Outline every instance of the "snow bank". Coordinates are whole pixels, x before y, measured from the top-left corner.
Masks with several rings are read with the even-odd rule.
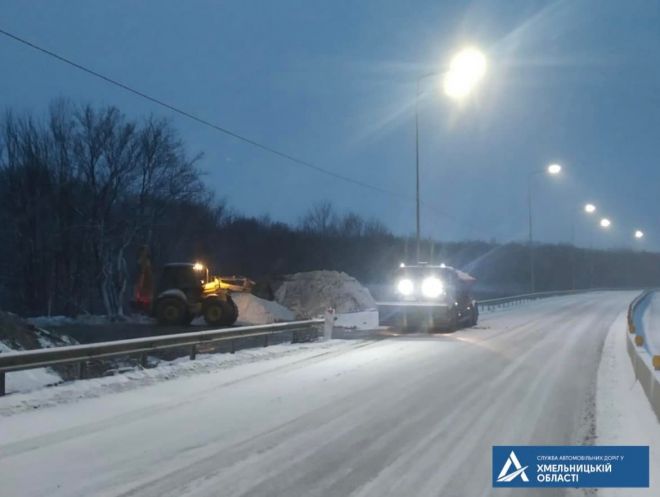
[[[353,349],[365,343],[359,340],[330,340],[330,341],[295,344],[280,344],[262,348],[240,350],[233,354],[200,354],[192,362],[187,356],[170,361],[158,361],[156,367],[144,369],[137,367],[119,371],[115,375],[67,382],[51,388],[44,388],[0,398],[0,418],[40,408],[49,407],[131,390],[167,381],[180,379],[205,374],[213,374],[225,370],[240,367],[250,375],[276,367],[273,363],[286,362],[298,362],[302,360],[326,356],[330,353]],[[17,374],[12,372],[7,375],[8,380]]]
[[[25,392],[51,385],[57,384],[62,382],[62,378],[55,372],[48,368],[37,368],[29,370],[12,372],[6,375],[6,389],[7,393],[20,392]],[[15,351],[0,340],[0,353],[9,352]]]
[[[358,312],[375,309],[376,304],[368,289],[364,287],[354,278],[343,272],[329,271],[313,271],[288,275],[275,293],[275,300],[293,311],[297,318],[303,319],[321,316],[328,307],[333,307],[338,314]]]
[[[28,350],[77,344],[72,338],[65,336],[56,336],[47,331],[34,326],[12,313],[0,312],[0,353],[22,350]],[[22,392],[60,383],[63,378],[56,371],[50,368],[39,368],[30,370],[14,372],[6,376],[6,392]]]
[[[34,325],[14,314],[0,311],[0,340],[9,350],[27,350],[78,344],[74,339],[65,335],[56,335],[49,332]]]
[[[266,300],[247,293],[234,293],[232,298],[238,307],[239,311],[238,323],[256,325],[285,321],[291,321],[295,319],[294,313],[289,309],[276,302]]]
[[[338,327],[350,329],[373,330],[379,327],[379,317],[378,310],[367,310],[369,311],[364,311],[349,313],[337,314],[335,323],[335,327]]]
[[[52,316],[39,316],[27,318],[26,321],[32,325],[41,328],[46,328],[76,325],[84,325],[88,326],[105,325],[120,322],[128,323],[147,324],[152,324],[155,320],[148,316],[141,314],[132,314],[125,316],[113,318],[106,315],[83,314],[73,317],[60,315]]]
[[[660,425],[636,376],[626,350],[627,335],[626,330],[626,315],[623,311],[614,322],[609,331],[603,349],[601,362],[599,366],[596,399],[596,416],[597,444],[602,445],[648,445],[650,452],[650,476],[651,488],[626,489],[613,488],[599,489],[598,494],[607,497],[624,497],[657,495],[657,490],[652,490],[660,481],[660,464],[656,464],[660,457]]]

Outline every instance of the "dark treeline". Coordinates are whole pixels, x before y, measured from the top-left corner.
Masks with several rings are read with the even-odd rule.
[[[168,261],[203,260],[219,274],[245,274],[257,280],[275,278],[280,274],[317,269],[342,270],[369,284],[386,284],[397,265],[415,251],[411,241],[394,235],[378,220],[366,220],[354,213],[339,213],[326,201],[311,207],[295,226],[237,215],[208,190],[196,165],[199,156],[192,158],[168,121],[151,117],[132,121],[114,107],[97,108],[56,101],[44,117],[6,113],[0,123],[0,307],[24,314],[77,314],[87,312],[122,315],[132,295],[139,247],[149,246],[155,268]],[[564,245],[545,245],[536,247],[537,290],[595,287],[654,286],[660,284],[660,254],[626,251],[591,251]],[[497,295],[528,291],[529,251],[525,245],[478,242],[437,243],[424,241],[424,259],[466,269],[478,278],[480,295]]]

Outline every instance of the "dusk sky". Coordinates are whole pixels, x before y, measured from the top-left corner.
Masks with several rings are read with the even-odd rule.
[[[660,250],[660,166],[660,1],[580,0],[555,1],[496,0],[472,2],[349,0],[111,1],[0,1],[0,28],[10,32],[198,116],[311,163],[398,195],[389,195],[344,182],[287,161],[184,118],[0,35],[0,107],[45,114],[50,100],[63,96],[75,102],[116,105],[132,118],[151,114],[168,117],[180,132],[191,155],[201,152],[207,184],[239,212],[294,223],[315,201],[330,200],[340,212],[352,211],[381,220],[397,234],[414,232],[414,103],[416,80],[422,74],[444,70],[452,53],[468,44],[486,52],[489,69],[474,96],[459,104],[442,94],[438,78],[424,80],[419,108],[423,235],[442,240],[474,239],[506,241],[527,239],[527,177],[554,161],[565,167],[561,177],[534,176],[535,233],[542,242],[570,241],[572,223],[576,222],[576,242],[581,246],[630,247]],[[578,209],[588,200],[614,223],[606,234]],[[632,240],[637,227],[647,234],[642,243]]]

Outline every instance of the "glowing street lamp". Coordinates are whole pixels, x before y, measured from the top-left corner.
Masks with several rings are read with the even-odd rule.
[[[471,93],[485,75],[487,66],[486,58],[482,52],[475,48],[469,47],[458,52],[452,59],[448,70],[443,79],[443,89],[446,95],[454,99],[462,99]]]
[[[562,170],[562,166],[558,164],[554,163],[550,164],[547,168],[547,173],[551,175],[555,175],[559,174]]]
[[[611,225],[611,221],[607,218],[602,218],[600,221],[600,227],[604,228],[605,229],[609,228]]]
[[[634,233],[635,238],[638,239],[642,239],[644,236],[644,232],[640,230],[636,230]]]
[[[455,100],[462,100],[472,92],[485,75],[487,67],[486,57],[481,51],[473,47],[469,47],[461,50],[453,56],[445,73],[434,72],[422,75],[417,80],[415,107],[415,123],[416,173],[416,249],[417,261],[420,261],[420,184],[419,161],[419,111],[420,83],[427,78],[442,76],[442,84],[444,92],[447,96]]]
[[[576,226],[578,219],[578,215],[580,211],[588,215],[593,215],[597,210],[596,206],[592,203],[585,203],[581,208],[577,206],[574,215],[572,216],[571,233],[571,244],[575,245],[576,230]]]

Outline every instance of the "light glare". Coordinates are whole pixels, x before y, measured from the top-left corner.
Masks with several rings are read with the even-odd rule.
[[[436,277],[431,276],[424,279],[422,283],[422,293],[425,297],[430,298],[436,298],[442,294],[444,290],[442,282]]]
[[[413,291],[413,283],[410,279],[404,278],[399,281],[397,287],[398,292],[405,296],[411,295]]]
[[[640,239],[644,237],[644,232],[640,230],[636,230],[634,234],[634,235],[636,239]]]
[[[552,175],[555,175],[560,173],[562,169],[562,166],[558,164],[550,164],[547,168],[547,172]]]
[[[588,203],[584,206],[584,211],[589,214],[591,214],[595,212],[596,211],[596,207],[594,204]]]
[[[611,225],[611,221],[607,218],[602,218],[600,221],[600,226],[603,228],[609,228]]]
[[[452,98],[459,99],[463,98],[473,91],[486,72],[486,58],[482,52],[474,48],[466,48],[457,53],[452,59],[450,63],[449,68],[443,79],[443,88],[446,95]]]

